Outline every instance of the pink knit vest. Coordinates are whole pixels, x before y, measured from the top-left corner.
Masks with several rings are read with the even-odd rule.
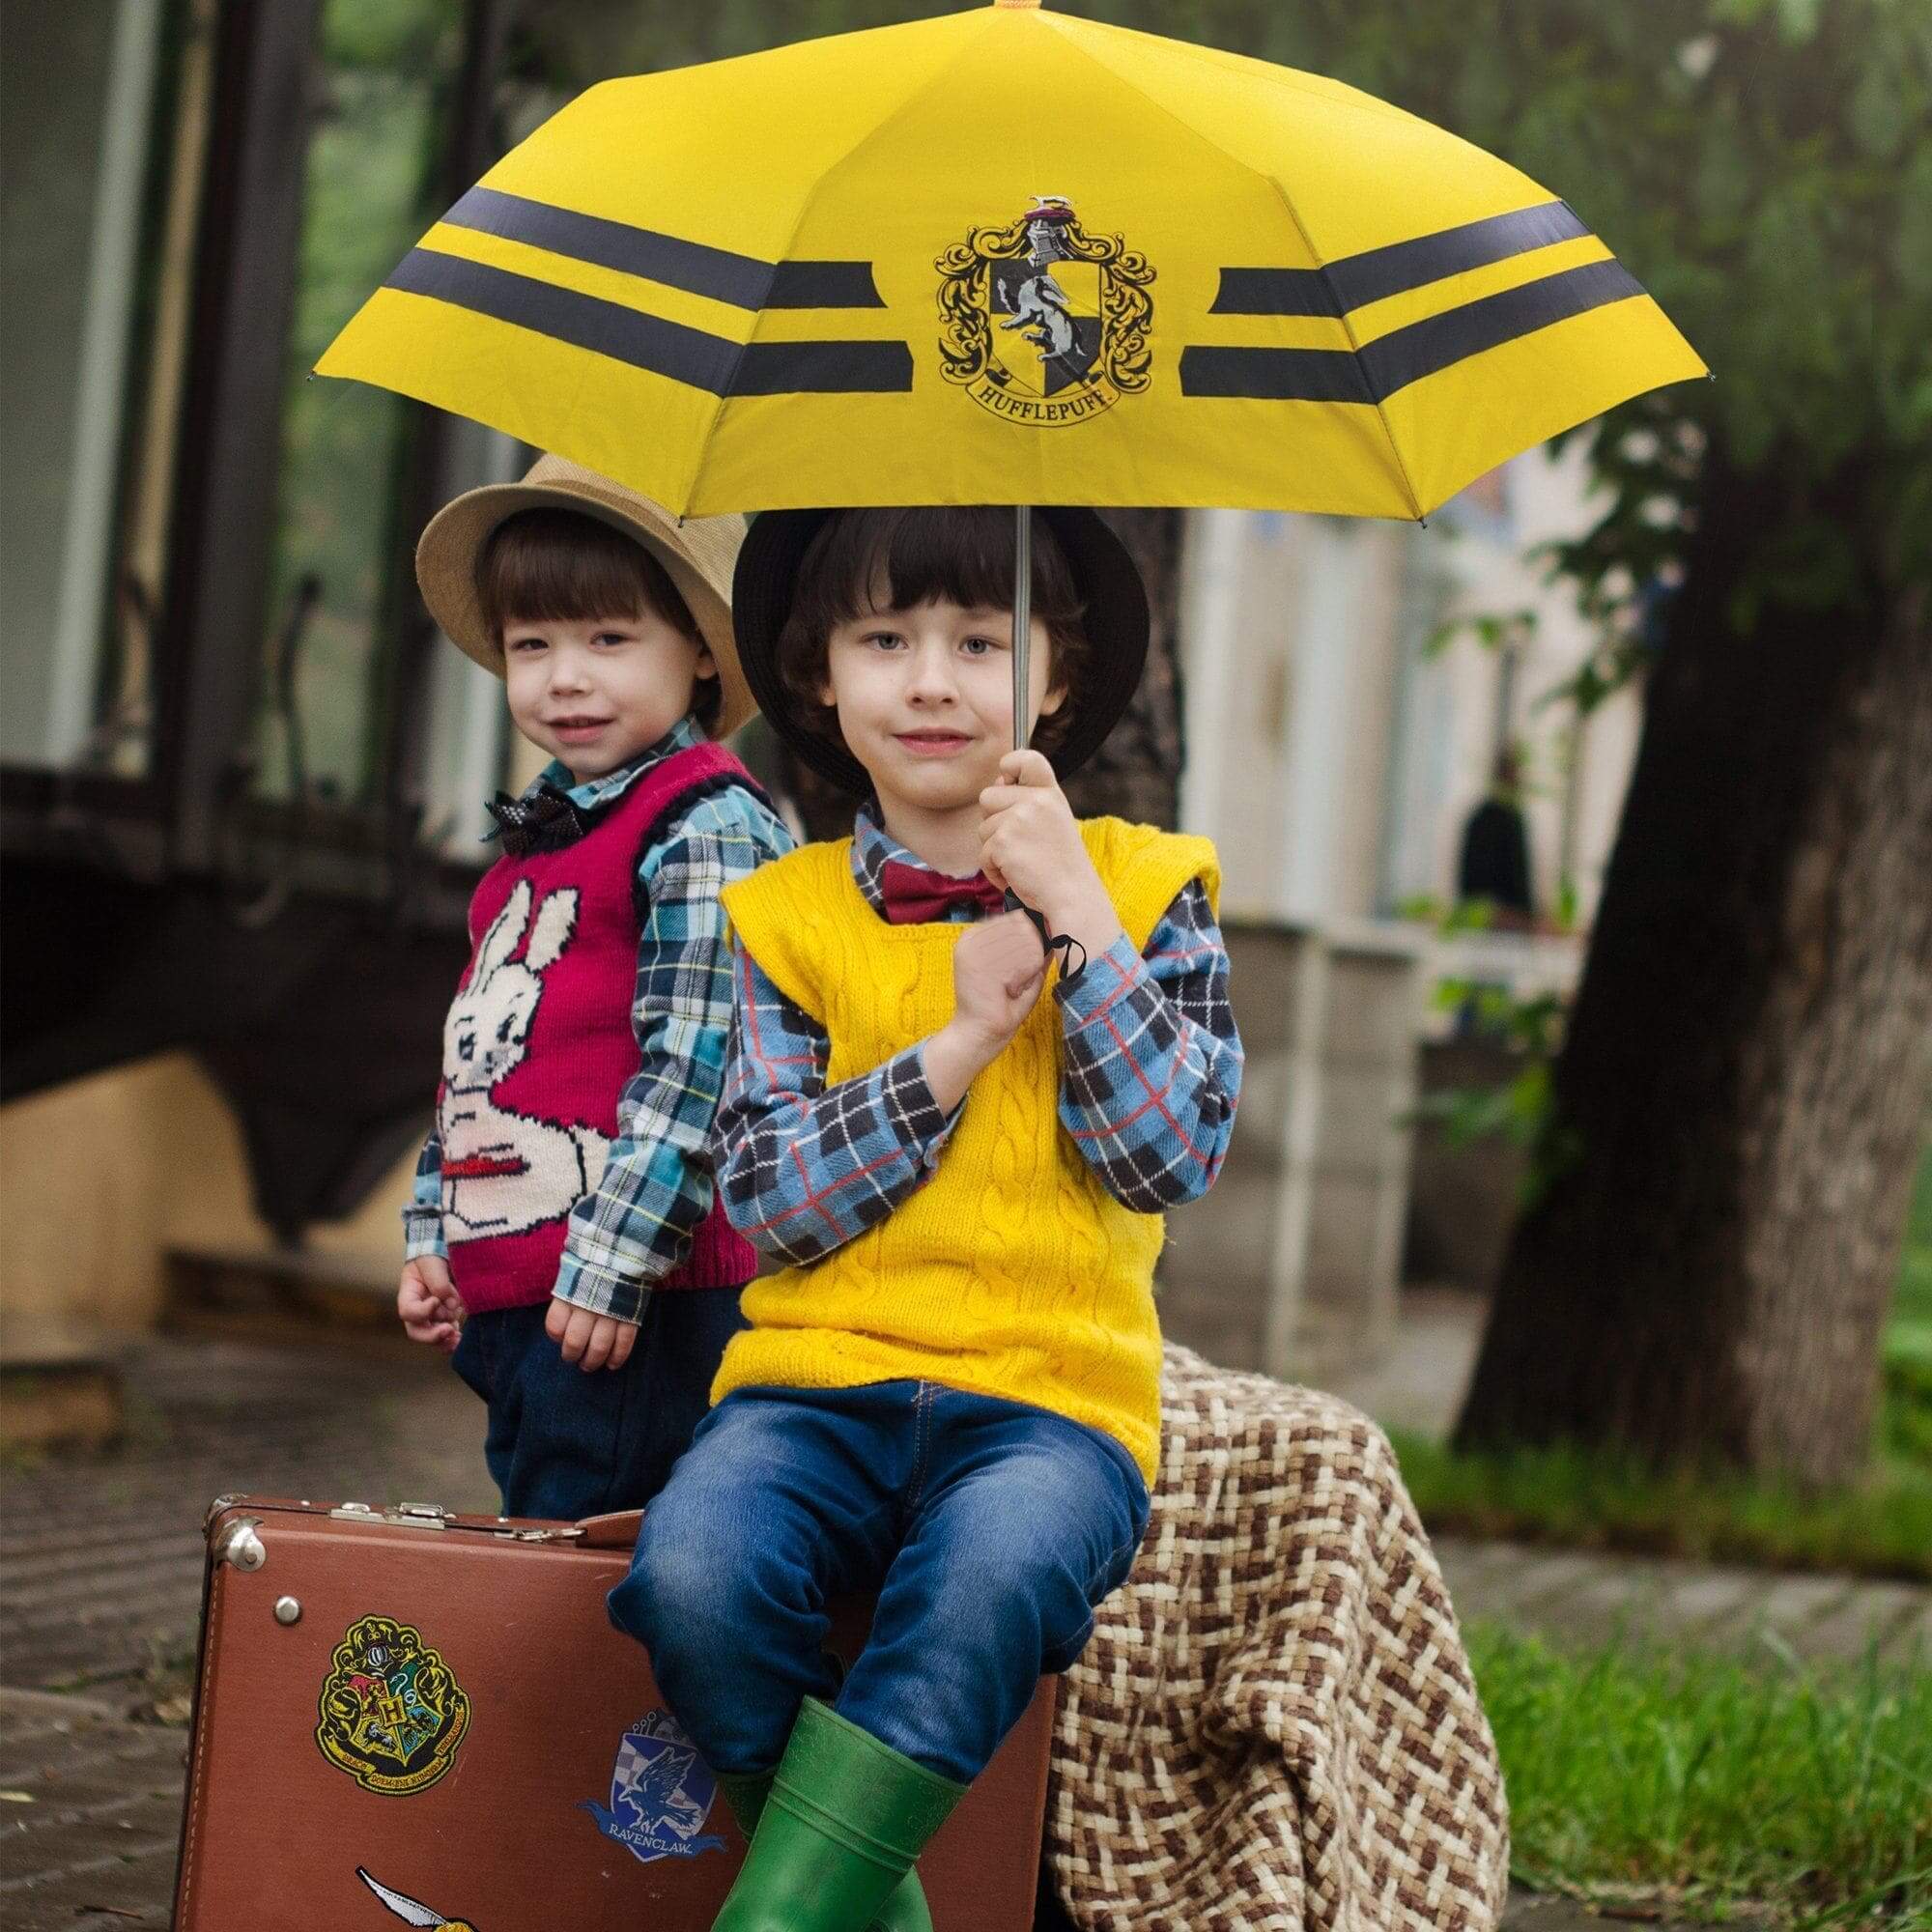
[[[545,1302],[553,1292],[573,1206],[597,1186],[617,1123],[617,1102],[642,1062],[632,1026],[640,921],[634,894],[637,864],[647,836],[724,782],[755,783],[731,753],[708,743],[671,754],[639,779],[586,835],[559,850],[500,857],[480,881],[469,912],[471,957],[445,1023],[442,1078],[438,1100],[445,1235],[454,1280],[469,1313]],[[682,1264],[653,1285],[660,1290],[743,1285],[756,1274],[754,1252],[728,1225],[715,1197]]]

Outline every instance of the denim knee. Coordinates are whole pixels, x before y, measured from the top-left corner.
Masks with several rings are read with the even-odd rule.
[[[645,1513],[628,1574],[609,1597],[611,1621],[644,1646],[656,1659],[661,1646],[693,1633],[699,1643],[711,1640],[707,1627],[717,1618],[724,1592],[716,1539],[705,1536],[701,1523],[685,1519],[667,1491]]]

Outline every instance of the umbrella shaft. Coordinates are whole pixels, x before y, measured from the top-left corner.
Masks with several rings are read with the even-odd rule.
[[[1025,750],[1028,740],[1028,696],[1030,682],[1031,514],[1029,505],[1021,504],[1015,510],[1015,569],[1013,606],[1012,690],[1014,749]]]

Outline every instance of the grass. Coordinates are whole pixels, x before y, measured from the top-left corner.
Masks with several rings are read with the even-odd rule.
[[[1889,1460],[1859,1488],[1816,1496],[1790,1486],[1690,1466],[1661,1473],[1614,1452],[1563,1445],[1462,1455],[1428,1436],[1392,1432],[1402,1472],[1426,1526],[1441,1531],[1803,1570],[1831,1570],[1932,1581],[1932,1464],[1921,1468]]]
[[[1872,1463],[1858,1485],[1819,1495],[1789,1485],[1691,1466],[1661,1473],[1615,1452],[1562,1446],[1461,1456],[1427,1435],[1394,1432],[1403,1472],[1424,1520],[1432,1529],[1800,1569],[1836,1570],[1932,1581],[1932,1141],[1918,1171],[1894,1306],[1884,1342],[1884,1381]]]
[[[1762,1664],[1620,1646],[1573,1657],[1492,1624],[1475,1624],[1468,1633],[1471,1660],[1504,1767],[1512,1810],[1513,1870],[1519,1882],[1589,1899],[1621,1918],[1686,1917],[1719,1923],[1749,1912],[1792,1927],[1932,1927],[1932,1669],[1876,1661],[1813,1674],[1784,1654],[1784,1669],[1768,1679]]]

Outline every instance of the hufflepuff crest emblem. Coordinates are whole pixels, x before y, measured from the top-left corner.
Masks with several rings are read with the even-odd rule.
[[[366,1790],[388,1795],[410,1795],[433,1785],[450,1766],[469,1723],[470,1702],[439,1653],[424,1643],[417,1630],[388,1617],[369,1615],[355,1623],[335,1649],[321,1693],[316,1740],[326,1757]]]
[[[1149,385],[1151,357],[1148,340],[1154,311],[1149,289],[1156,274],[1143,254],[1126,249],[1121,236],[1090,236],[1065,200],[1035,196],[1035,207],[1004,226],[977,227],[938,258],[942,373],[993,413],[1033,426],[1060,426],[1089,419]]]

